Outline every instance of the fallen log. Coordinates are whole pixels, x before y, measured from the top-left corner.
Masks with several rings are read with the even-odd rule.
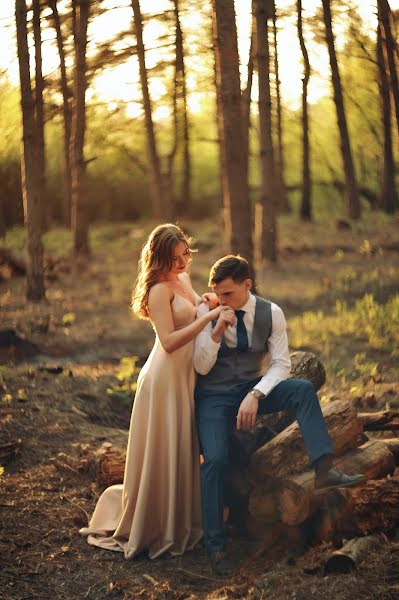
[[[399,479],[387,477],[387,478],[367,482],[367,484],[359,488],[346,491],[349,507],[347,514],[347,518],[341,526],[344,534],[348,535],[354,532],[355,535],[365,535],[377,532],[383,532],[387,533],[396,529],[399,524]]]
[[[371,413],[358,413],[358,418],[362,421],[364,430],[367,431],[399,431],[399,410],[387,410],[379,412]]]
[[[13,329],[0,329],[0,362],[6,362],[10,360],[14,360],[16,361],[39,354],[39,349],[36,345],[17,334]]]
[[[360,563],[364,561],[368,554],[377,550],[389,541],[383,533],[376,534],[350,540],[339,550],[335,551],[327,559],[324,566],[324,576],[332,574],[346,574],[356,570]]]
[[[293,423],[274,438],[255,452],[251,458],[250,467],[251,476],[256,481],[261,481],[266,475],[281,479],[303,472],[309,465],[309,459],[304,447],[302,435],[298,423]],[[347,450],[358,446],[363,439],[363,430],[362,423],[353,409],[348,403],[337,401],[329,404],[322,408],[323,413],[333,446],[335,456],[343,455]]]
[[[360,473],[364,475],[364,479],[362,484],[370,480],[381,479],[388,475],[392,475],[396,467],[394,457],[387,446],[382,440],[371,440],[359,447],[351,450],[334,460],[335,466],[339,469],[349,473]],[[314,490],[314,473],[312,469],[307,471],[290,477],[289,478],[309,493],[322,494],[323,492],[319,490]]]
[[[315,530],[309,535],[313,539],[321,540],[330,539],[334,536],[338,521],[346,520],[348,512],[353,515],[352,501],[348,506],[350,492],[341,488],[337,490],[322,489],[318,490],[314,487],[315,475],[313,470],[308,470],[303,473],[292,475],[284,479],[275,478],[270,475],[261,475],[260,479],[252,480],[253,486],[248,495],[248,511],[252,518],[263,519],[267,522],[278,516],[279,520],[288,525],[299,525],[318,511],[321,511],[310,528]],[[395,469],[395,460],[388,448],[382,441],[377,440],[367,442],[360,447],[352,450],[335,460],[336,467],[350,473],[364,473],[361,490],[364,484],[371,479],[378,479],[383,478],[393,473]],[[363,529],[356,529],[354,534],[363,533]],[[267,497],[269,504],[265,503],[265,509],[262,503]],[[274,507],[274,513],[269,508],[270,502]],[[243,511],[241,518],[246,518]]]
[[[399,465],[399,438],[380,438],[379,441],[383,442],[388,448],[392,453],[395,459],[396,465]]]
[[[22,440],[20,439],[15,440],[0,444],[0,460],[2,463],[6,463],[17,455],[21,447]]]

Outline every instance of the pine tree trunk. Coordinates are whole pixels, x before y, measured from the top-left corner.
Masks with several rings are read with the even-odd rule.
[[[76,0],[75,7],[75,60],[74,83],[74,92],[72,116],[72,124],[70,144],[70,156],[72,180],[72,189],[71,224],[74,241],[74,255],[84,257],[89,256],[88,225],[87,186],[87,178],[84,148],[86,125],[86,115],[85,96],[87,87],[86,70],[86,57],[87,31],[89,15],[89,0]]]
[[[148,83],[147,71],[145,61],[145,50],[143,40],[143,26],[139,0],[131,0],[134,17],[135,29],[139,67],[145,117],[145,122],[147,138],[147,148],[150,167],[152,208],[153,217],[157,218],[166,217],[170,214],[170,207],[165,205],[162,195],[163,187],[160,159],[157,150],[152,114],[152,109]]]
[[[37,163],[39,192],[41,196],[41,200],[40,204],[42,212],[41,218],[42,226],[42,232],[46,231],[48,227],[50,219],[50,214],[49,207],[45,207],[45,191],[46,187],[45,180],[45,150],[44,127],[44,106],[43,99],[44,81],[42,71],[42,66],[41,13],[40,0],[33,0],[32,4],[33,12],[33,26],[35,53],[35,109],[37,137],[36,141],[37,147]]]
[[[224,179],[223,192],[223,201],[226,218],[225,222],[228,250],[233,253],[240,253],[245,256],[253,270],[253,251],[248,184],[246,176],[246,167],[241,106],[241,97],[238,50],[234,3],[229,0],[213,0],[214,45],[216,62],[216,81],[219,92],[221,151],[224,155],[222,175]]]
[[[180,21],[178,0],[174,0],[175,6],[176,30],[176,69],[179,74],[179,98],[181,105],[181,115],[182,125],[181,130],[183,149],[183,167],[181,193],[179,201],[180,213],[186,214],[189,210],[191,205],[191,160],[190,149],[189,124],[187,98],[187,94],[186,73],[184,59],[184,45],[183,34]]]
[[[270,82],[270,60],[268,34],[268,14],[265,0],[257,0],[256,5],[257,40],[257,58],[259,101],[260,169],[261,176],[260,195],[260,202],[262,209],[262,238],[261,242],[262,252],[262,257],[274,263],[277,262],[277,231],[276,214],[277,210],[276,193],[277,188],[272,135],[272,108]]]
[[[22,124],[23,133],[21,155],[22,186],[24,205],[24,216],[27,235],[27,300],[38,301],[45,297],[43,267],[43,254],[41,220],[42,215],[37,162],[35,107],[31,88],[27,34],[27,10],[25,0],[16,0],[16,8],[15,12],[16,18],[18,56],[21,92]]]
[[[302,220],[312,221],[311,185],[310,162],[309,128],[308,107],[308,85],[310,77],[310,64],[307,50],[303,34],[302,7],[302,0],[297,0],[297,6],[298,22],[297,20],[298,35],[304,63],[304,75],[302,81],[302,146],[303,150],[302,165],[302,194],[300,214]]]
[[[380,22],[381,12],[378,8],[379,24],[377,34],[377,59],[379,67],[379,79],[380,101],[383,132],[383,148],[384,146],[380,196],[380,206],[383,211],[387,213],[393,213],[397,205],[397,199],[395,183],[395,168],[392,143],[391,118],[391,100],[387,72],[389,68],[385,61],[388,53],[382,48],[386,43],[382,35],[382,23]]]
[[[249,145],[250,136],[250,131],[251,123],[250,118],[252,85],[253,81],[254,61],[254,57],[256,41],[256,26],[254,0],[252,3],[252,20],[249,55],[247,66],[247,81],[246,86],[242,93],[242,104],[244,147],[246,171],[246,180],[248,183],[250,144]]]
[[[361,206],[356,184],[355,172],[345,111],[341,81],[335,48],[334,37],[332,27],[330,0],[322,0],[327,44],[329,53],[333,89],[334,91],[334,100],[336,108],[341,147],[342,158],[344,167],[345,181],[345,188],[344,197],[347,216],[352,219],[358,219],[361,215]]]
[[[284,158],[283,135],[283,121],[281,95],[281,85],[279,69],[278,47],[277,36],[277,23],[275,3],[273,0],[273,28],[274,50],[274,66],[276,85],[276,99],[277,121],[277,157],[275,166],[276,168],[276,180],[278,188],[278,204],[280,212],[289,213],[290,211],[290,207],[286,191],[284,177]]]
[[[72,188],[71,175],[70,152],[71,124],[71,115],[70,98],[72,94],[69,89],[66,69],[64,45],[59,14],[56,0],[49,0],[49,6],[52,11],[52,16],[54,28],[56,32],[57,45],[60,61],[61,88],[63,100],[64,147],[64,202],[63,206],[64,218],[64,223],[69,226],[71,222],[71,192]]]
[[[384,58],[385,63],[388,67],[387,74],[389,71],[389,82],[394,104],[398,130],[399,132],[399,84],[396,61],[396,45],[393,36],[394,27],[391,10],[387,0],[378,0],[378,5],[380,26],[382,27],[382,35]]]

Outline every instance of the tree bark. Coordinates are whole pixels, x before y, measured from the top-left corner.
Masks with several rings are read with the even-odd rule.
[[[191,206],[191,169],[190,136],[187,97],[187,91],[186,72],[184,58],[184,41],[179,12],[179,5],[178,0],[174,0],[174,6],[176,25],[176,74],[178,77],[178,100],[180,100],[180,119],[182,122],[180,134],[183,148],[183,169],[181,191],[178,203],[179,209],[179,214],[186,214]]]
[[[72,125],[70,143],[70,156],[72,180],[72,189],[71,224],[74,241],[74,251],[75,257],[87,257],[90,251],[88,237],[87,175],[84,149],[86,126],[86,109],[85,98],[87,86],[86,59],[87,31],[90,5],[89,0],[74,0],[75,12],[75,34],[74,39],[75,57],[74,80],[74,92],[72,116]]]
[[[223,199],[227,245],[229,251],[235,254],[240,253],[247,258],[253,273],[253,250],[248,183],[247,178],[241,105],[241,95],[239,69],[239,63],[234,3],[230,0],[213,0],[213,27],[216,73],[216,83],[219,95],[219,104],[220,113],[219,117],[223,173]]]
[[[145,49],[143,41],[143,26],[139,0],[131,0],[134,17],[135,32],[137,45],[137,53],[139,64],[139,68],[145,118],[145,122],[147,139],[147,150],[150,169],[152,208],[153,217],[157,218],[166,217],[170,214],[170,206],[165,206],[163,199],[163,184],[160,160],[157,149],[154,127],[152,116],[152,106],[149,91],[147,71],[145,60]]]
[[[251,29],[250,46],[247,67],[247,80],[245,89],[243,90],[241,99],[242,111],[245,160],[246,174],[246,180],[248,183],[250,146],[251,110],[251,98],[254,67],[254,56],[256,44],[256,23],[254,14],[255,10],[254,5],[254,0],[253,0],[252,5]],[[251,217],[253,212],[251,209]]]
[[[387,477],[387,478],[371,480],[361,487],[348,492],[352,517],[347,525],[347,529],[348,533],[355,532],[355,534],[369,534],[377,531],[388,532],[398,526],[399,518],[399,480],[395,477]]]
[[[41,207],[42,213],[41,217],[42,227],[42,233],[47,230],[50,219],[50,211],[48,206],[45,206],[45,192],[46,188],[45,169],[45,149],[44,126],[44,105],[43,100],[44,80],[42,72],[42,59],[41,18],[41,11],[40,0],[33,0],[32,4],[33,12],[33,26],[35,53],[35,112],[37,137],[36,141],[37,147],[37,156],[38,182],[41,199]]]
[[[52,11],[52,15],[53,25],[56,32],[57,45],[60,61],[60,70],[61,88],[63,100],[63,114],[64,136],[64,202],[63,206],[64,216],[64,221],[66,225],[70,226],[71,222],[71,205],[72,183],[70,156],[71,124],[72,119],[70,101],[72,94],[69,88],[65,60],[64,42],[61,28],[61,24],[56,0],[49,0],[48,4]]]
[[[372,413],[358,413],[358,418],[362,421],[363,427],[365,431],[399,431],[399,410],[388,410],[384,411]]]
[[[393,153],[391,121],[391,97],[388,73],[390,68],[388,57],[389,50],[385,33],[383,35],[384,26],[380,7],[382,3],[378,1],[378,20],[379,18],[377,33],[377,60],[379,68],[379,85],[380,95],[381,117],[383,129],[383,159],[379,205],[385,213],[392,214],[397,206],[397,197],[395,179],[395,165]]]
[[[399,465],[399,438],[386,438],[382,437],[384,438],[380,438],[380,441],[384,443],[393,455],[397,466]]]
[[[359,528],[355,521],[356,511],[362,510],[370,513],[375,509],[362,502],[363,490],[375,482],[369,480],[382,479],[394,472],[395,462],[393,455],[383,443],[378,441],[370,441],[357,448],[351,450],[334,460],[336,467],[350,473],[364,473],[364,479],[357,488],[314,489],[314,472],[310,470],[287,478],[291,483],[301,488],[302,492],[309,497],[309,511],[306,517],[306,524],[307,534],[312,543],[318,543],[368,532]],[[287,522],[287,517],[295,517],[295,510],[290,514],[280,517]],[[354,496],[359,498],[359,503],[357,507],[352,498]],[[380,517],[379,523],[384,518]]]
[[[324,575],[349,573],[356,569],[366,556],[372,552],[374,553],[380,549],[382,545],[387,542],[387,538],[379,534],[377,534],[350,540],[339,550],[334,552],[327,560],[324,566]]]
[[[388,68],[387,73],[389,73],[389,82],[394,104],[398,131],[399,133],[399,81],[398,77],[395,53],[396,46],[393,34],[394,28],[391,9],[388,0],[378,0],[379,25],[381,29],[382,43],[384,54],[384,61]]]
[[[352,219],[358,219],[361,215],[361,207],[356,184],[355,170],[353,160],[344,104],[342,87],[335,47],[332,23],[330,0],[322,0],[326,35],[326,40],[329,54],[334,95],[334,100],[336,108],[341,147],[341,151],[344,168],[345,180],[345,188],[344,197],[347,216]]]
[[[277,224],[276,220],[277,204],[277,190],[272,133],[272,121],[270,79],[270,59],[268,33],[268,21],[270,17],[266,0],[256,0],[256,9],[257,49],[257,60],[259,99],[260,165],[261,180],[260,189],[260,202],[262,209],[262,257],[273,263],[277,263]]]
[[[337,468],[343,470],[348,473],[363,473],[366,481],[377,479],[381,479],[393,473],[395,469],[395,459],[387,446],[381,440],[372,440],[366,442],[360,446],[349,450],[342,455],[335,458],[334,463]],[[313,471],[307,471],[293,476],[289,476],[289,479],[297,484],[302,488],[310,493],[314,492],[314,475]],[[321,493],[316,490],[316,494]]]
[[[251,459],[251,465],[250,469],[252,477],[260,482],[264,476],[270,476],[281,479],[301,472],[309,466],[309,459],[305,449],[299,425],[295,422],[254,453]],[[339,456],[351,448],[358,446],[363,432],[362,423],[353,409],[346,402],[332,402],[323,407],[323,414],[333,446],[335,456]],[[286,460],[289,455],[290,461]]]
[[[300,213],[301,219],[305,221],[312,221],[311,179],[310,166],[309,120],[308,111],[308,86],[311,72],[309,59],[303,33],[302,4],[302,0],[297,0],[297,14],[298,18],[297,23],[298,35],[304,63],[304,75],[302,81],[302,195]]]
[[[17,42],[20,82],[21,93],[22,125],[23,133],[21,155],[22,186],[24,205],[24,217],[27,235],[27,248],[28,252],[27,265],[27,300],[38,301],[45,297],[43,266],[42,225],[42,213],[40,189],[39,185],[37,155],[35,109],[30,80],[29,55],[27,36],[27,9],[25,0],[16,0],[15,8],[17,35]]]
[[[276,101],[277,123],[277,154],[275,168],[276,166],[276,179],[278,195],[277,201],[280,212],[289,213],[290,211],[290,206],[288,202],[288,197],[286,192],[284,176],[284,168],[285,164],[284,157],[283,130],[283,120],[281,96],[281,87],[278,52],[277,31],[277,22],[275,0],[273,0],[273,29],[274,51],[274,68],[276,84]]]

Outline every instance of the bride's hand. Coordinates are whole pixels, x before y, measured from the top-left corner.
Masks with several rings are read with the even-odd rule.
[[[211,310],[217,307],[218,305],[218,298],[216,294],[212,292],[207,292],[201,295],[201,301],[208,304],[210,309]]]
[[[223,315],[223,321],[227,324],[226,326],[234,324],[235,320],[235,314],[233,310],[228,306],[224,306],[220,305],[215,308],[209,311],[209,315],[212,321],[217,320],[222,313]]]

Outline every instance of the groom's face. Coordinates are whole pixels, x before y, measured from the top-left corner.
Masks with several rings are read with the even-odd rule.
[[[230,278],[227,278],[220,282],[212,285],[212,290],[217,294],[220,305],[229,305],[234,311],[240,308],[247,302],[252,283],[252,279],[246,279],[240,283]]]

